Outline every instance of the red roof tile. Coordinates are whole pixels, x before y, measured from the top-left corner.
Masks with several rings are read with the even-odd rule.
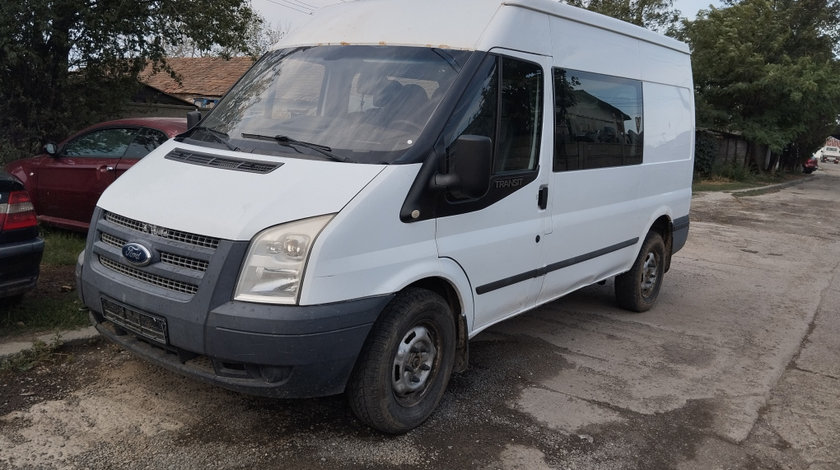
[[[229,60],[212,57],[200,57],[198,58],[168,58],[167,62],[180,77],[181,81],[180,85],[166,72],[160,71],[153,74],[150,66],[140,74],[140,81],[150,86],[169,94],[183,94],[209,96],[222,96],[244,73],[255,62],[249,57],[233,57]]]

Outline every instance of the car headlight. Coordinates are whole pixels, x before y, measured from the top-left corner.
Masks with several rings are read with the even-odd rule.
[[[293,304],[297,302],[307,260],[313,244],[318,235],[332,218],[334,214],[330,214],[280,225],[262,231],[253,239],[241,270],[234,295],[235,300],[265,303],[286,304]]]

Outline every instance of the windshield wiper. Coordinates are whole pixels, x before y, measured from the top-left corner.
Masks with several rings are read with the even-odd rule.
[[[287,136],[279,135],[272,136],[247,133],[243,133],[240,135],[244,138],[275,141],[279,144],[293,148],[299,153],[301,152],[295,147],[304,147],[315,151],[335,161],[342,162],[353,162],[351,159],[334,154],[331,148],[327,146],[293,139]]]
[[[209,135],[213,137],[214,140],[225,145],[229,149],[233,151],[239,150],[239,148],[234,146],[229,143],[229,135],[221,131],[211,128],[203,126],[196,126],[189,130],[191,136],[195,131],[202,131]]]

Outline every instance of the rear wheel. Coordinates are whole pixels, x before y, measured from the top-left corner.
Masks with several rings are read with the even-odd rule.
[[[616,277],[615,282],[615,294],[619,307],[638,312],[648,311],[655,303],[661,287],[664,273],[665,247],[661,236],[655,232],[649,232],[644,242],[637,258],[629,271]]]
[[[454,318],[448,305],[439,295],[424,289],[411,288],[402,292],[388,305],[375,325],[364,347],[347,387],[349,404],[355,415],[366,424],[380,431],[393,434],[406,432],[416,427],[426,420],[437,406],[447,386],[453,367],[456,343]]]

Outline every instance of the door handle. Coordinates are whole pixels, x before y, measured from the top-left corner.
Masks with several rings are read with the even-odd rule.
[[[115,171],[115,166],[105,165],[98,168],[103,172],[111,172]]]
[[[547,208],[548,198],[549,194],[547,185],[542,185],[539,190],[538,195],[538,204],[539,208],[543,210]]]

